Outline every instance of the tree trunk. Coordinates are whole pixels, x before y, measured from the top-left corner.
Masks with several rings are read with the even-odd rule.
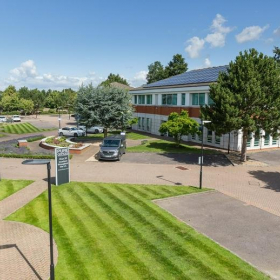
[[[104,128],[104,138],[107,137],[108,133],[108,129],[106,128]]]
[[[243,137],[242,143],[241,156],[241,160],[242,162],[246,162],[247,158],[246,154],[247,150],[247,144],[248,132],[247,130],[243,130],[243,134],[242,139]]]

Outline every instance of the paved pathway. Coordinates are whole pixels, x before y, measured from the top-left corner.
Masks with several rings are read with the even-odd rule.
[[[39,180],[8,197],[0,202],[0,229],[0,280],[15,280],[19,279],[23,280],[38,279],[48,279],[49,277],[50,254],[49,247],[49,234],[46,232],[34,226],[22,223],[2,220],[3,219],[32,200],[47,189],[47,182]],[[56,265],[58,254],[56,244],[54,242],[54,259]]]
[[[191,195],[186,195],[170,198],[157,200],[154,202],[178,218],[233,252],[265,273],[276,279],[280,279],[280,260],[279,256],[280,252],[280,218],[255,207],[250,206],[230,197],[218,192],[209,192]]]
[[[113,162],[88,162],[77,160],[80,158],[74,156],[70,163],[72,181],[126,183],[174,185],[186,185],[199,186],[199,166],[194,165],[174,164],[144,164]],[[213,188],[225,194],[238,199],[250,205],[253,205],[276,215],[280,216],[280,190],[279,183],[280,179],[279,166],[263,167],[260,169],[259,167],[231,166],[226,167],[204,167],[203,172],[203,187]],[[0,161],[0,173],[3,178],[25,179],[40,180],[46,177],[46,168],[42,166],[23,166],[20,159],[14,159],[2,158]],[[176,167],[181,166],[187,168],[187,170],[181,170]],[[54,161],[52,161],[52,174],[54,174]]]

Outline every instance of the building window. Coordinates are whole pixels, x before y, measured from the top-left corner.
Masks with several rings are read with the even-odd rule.
[[[141,126],[141,117],[138,117],[138,127],[140,130]]]
[[[192,95],[192,105],[205,105],[205,93],[195,93],[193,94]]]
[[[220,143],[221,139],[220,136],[215,136],[215,144],[220,145]]]
[[[269,145],[270,141],[270,137],[269,133],[265,132],[264,141],[264,145],[267,146]]]
[[[208,130],[207,137],[207,141],[208,143],[212,143],[212,131],[210,130]]]
[[[146,104],[150,104],[148,105],[152,104],[152,95],[147,95],[146,98]]]
[[[145,104],[145,95],[138,95],[138,104],[142,104],[141,105]]]
[[[145,118],[142,118],[142,130],[146,129],[145,128]]]
[[[181,100],[181,105],[186,105],[185,98],[186,100],[186,94],[184,93],[182,93]]]
[[[177,94],[163,94],[162,97],[162,105],[177,105]]]
[[[214,102],[210,96],[208,94],[208,105],[213,105],[214,103]]]
[[[134,104],[137,104],[137,95],[135,95],[134,98]]]
[[[149,131],[150,131],[150,120],[148,117],[146,120],[146,130]]]

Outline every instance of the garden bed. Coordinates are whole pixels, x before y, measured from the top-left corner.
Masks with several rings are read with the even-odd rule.
[[[48,150],[54,150],[55,148],[62,147],[68,147],[69,149],[69,153],[72,154],[81,154],[84,150],[90,146],[89,144],[79,143],[71,141],[68,139],[64,137],[59,137],[51,136],[41,140],[40,144],[40,148],[41,147]]]

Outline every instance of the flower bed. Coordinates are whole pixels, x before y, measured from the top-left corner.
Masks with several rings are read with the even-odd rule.
[[[91,145],[87,144],[86,144],[74,142],[71,141],[65,137],[59,137],[51,136],[41,140],[40,145],[42,147],[49,150],[52,150],[58,147],[68,147],[69,149],[70,154],[79,154],[85,149]]]

